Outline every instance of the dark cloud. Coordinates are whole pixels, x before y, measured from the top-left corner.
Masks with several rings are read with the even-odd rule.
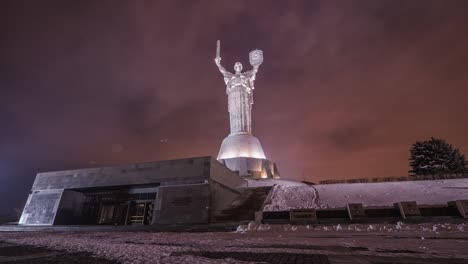
[[[264,50],[265,60],[258,74],[254,102],[254,134],[259,137],[269,158],[276,161],[284,177],[295,179],[303,177],[313,181],[328,178],[371,177],[407,174],[408,146],[415,141],[434,136],[444,138],[464,152],[468,151],[466,112],[468,52],[466,1],[392,1],[250,1],[75,1],[7,1],[2,2],[0,12],[0,186],[1,200],[12,202],[0,204],[0,211],[21,206],[38,171],[136,162],[202,155],[216,155],[222,139],[228,132],[228,118],[224,83],[213,62],[216,39],[222,39],[222,64],[229,69],[239,60],[248,68],[248,52],[256,48]]]
[[[377,143],[374,137],[376,126],[375,128],[375,124],[371,124],[363,122],[358,122],[346,127],[339,127],[330,132],[328,136],[332,148],[341,151],[361,151],[371,146],[373,146]]]

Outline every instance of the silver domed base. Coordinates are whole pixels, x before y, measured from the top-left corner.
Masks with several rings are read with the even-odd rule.
[[[218,160],[242,157],[262,159],[266,159],[265,155],[259,140],[255,137],[251,135],[247,134],[234,134],[226,137],[223,141],[217,158]]]
[[[233,158],[223,159],[219,160],[221,163],[231,170],[239,174],[239,176],[252,178],[259,179],[279,179],[280,175],[275,163],[266,159],[250,158],[242,157]]]

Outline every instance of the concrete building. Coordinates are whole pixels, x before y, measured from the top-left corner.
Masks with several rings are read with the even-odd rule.
[[[36,177],[20,220],[19,225],[67,225],[71,224],[80,225],[110,224],[114,225],[147,224],[186,224],[219,222],[221,218],[229,219],[224,211],[233,207],[233,203],[239,207],[246,199],[246,192],[250,198],[252,191],[245,187],[245,180],[211,157],[192,158],[154,162],[112,167],[95,168],[39,173]],[[255,209],[244,211],[246,218],[251,218]]]

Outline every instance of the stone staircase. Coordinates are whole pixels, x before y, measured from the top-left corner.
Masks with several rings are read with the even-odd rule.
[[[215,222],[230,222],[250,220],[254,220],[255,216],[255,212],[261,210],[263,204],[265,200],[273,187],[269,186],[266,187],[245,188],[241,190],[242,192],[238,198],[232,202],[230,207],[222,211],[220,215],[215,216]]]

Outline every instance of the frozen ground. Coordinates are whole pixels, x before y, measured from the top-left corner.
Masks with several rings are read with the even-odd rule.
[[[264,209],[269,211],[282,210],[287,210],[291,208],[319,208],[344,207],[348,203],[361,203],[367,206],[378,206],[393,205],[393,203],[401,201],[415,201],[419,204],[427,204],[432,205],[441,204],[460,199],[468,199],[468,179],[454,179],[452,180],[416,181],[400,182],[368,183],[337,184],[319,185],[310,186],[308,185],[294,186],[290,184],[282,185],[280,181],[273,189],[271,196],[265,203]]]
[[[367,225],[303,226],[279,225],[256,225],[252,223],[245,226],[240,226],[236,232],[178,233],[122,232],[0,232],[0,242],[42,246],[57,250],[66,250],[70,252],[89,252],[99,257],[126,263],[328,263],[413,263],[468,263],[468,224],[430,224],[408,225],[401,223],[394,225],[387,224]]]

